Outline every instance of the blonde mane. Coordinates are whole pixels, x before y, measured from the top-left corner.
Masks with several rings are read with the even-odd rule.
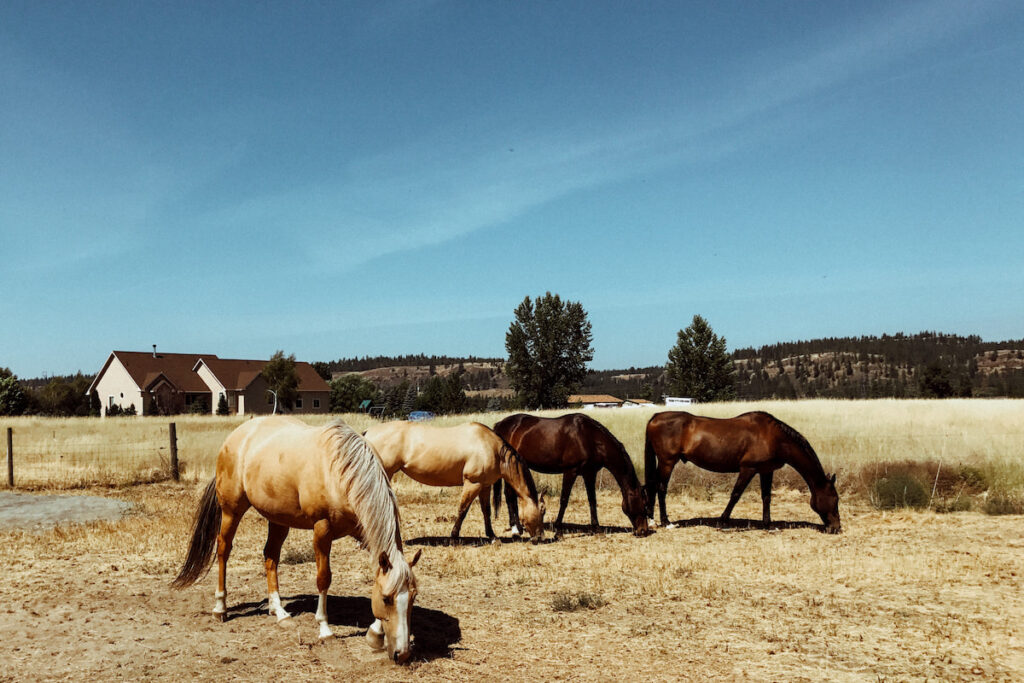
[[[347,495],[348,502],[355,512],[359,524],[362,544],[369,550],[375,564],[381,552],[386,554],[392,566],[383,589],[385,595],[393,595],[410,581],[411,570],[402,553],[402,544],[399,526],[399,514],[396,497],[378,457],[364,439],[340,419],[323,427],[322,442],[331,458],[331,471],[338,475],[340,483]]]

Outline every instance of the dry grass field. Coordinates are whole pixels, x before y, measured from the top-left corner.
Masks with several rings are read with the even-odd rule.
[[[416,571],[421,591],[413,614],[414,663],[400,669],[368,649],[362,637],[369,622],[370,561],[351,539],[335,542],[329,615],[338,637],[323,643],[316,640],[314,571],[309,532],[293,531],[285,546],[281,593],[295,617],[279,626],[266,614],[262,554],[266,523],[250,512],[240,529],[229,569],[229,621],[212,620],[214,574],[180,593],[167,586],[182,561],[199,490],[212,473],[217,447],[239,418],[178,418],[177,426],[183,482],[166,482],[167,421],[132,418],[97,420],[4,419],[0,427],[13,426],[18,489],[50,494],[91,494],[130,502],[133,511],[123,519],[31,531],[0,528],[6,577],[0,585],[0,680],[183,678],[262,680],[358,679],[661,680],[692,679],[825,680],[1024,680],[1024,519],[1012,508],[992,508],[990,500],[1020,501],[1024,483],[1024,401],[956,401],[787,402],[693,406],[693,412],[721,417],[763,408],[799,429],[815,447],[828,471],[838,471],[844,534],[821,534],[801,480],[777,476],[772,529],[759,529],[760,500],[754,485],[741,500],[728,527],[716,525],[734,478],[677,468],[667,507],[681,527],[638,539],[629,534],[616,488],[599,488],[600,533],[589,533],[582,486],[575,491],[566,517],[571,529],[559,540],[535,545],[519,542],[484,543],[479,508],[472,509],[463,527],[464,544],[443,544],[452,523],[459,491],[427,488],[398,477],[396,483],[407,550],[424,549]],[[873,483],[891,471],[908,472],[926,482],[930,500],[920,509],[877,510]],[[622,440],[638,464],[642,462],[644,411],[602,411],[594,414]],[[542,485],[557,493],[557,478],[538,477]],[[366,417],[346,416],[357,429],[369,424]]]

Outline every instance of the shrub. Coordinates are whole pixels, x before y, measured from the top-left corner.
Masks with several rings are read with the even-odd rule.
[[[605,605],[606,601],[601,595],[593,593],[587,592],[572,593],[567,591],[561,591],[554,596],[552,603],[552,609],[556,612],[571,612],[586,609],[595,610]]]
[[[872,483],[870,498],[873,505],[879,509],[892,509],[908,507],[913,508],[923,508],[929,504],[929,492],[917,479],[906,473],[900,472],[895,472],[877,479]]]
[[[987,515],[997,515],[1024,514],[1024,496],[1016,493],[1004,492],[991,492],[986,499],[983,510]]]

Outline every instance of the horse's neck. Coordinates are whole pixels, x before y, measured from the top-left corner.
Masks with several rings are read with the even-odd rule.
[[[628,454],[624,448],[609,447],[604,459],[605,465],[616,481],[619,487],[623,492],[628,491],[637,491],[640,487],[640,483]]]
[[[506,482],[516,493],[519,498],[524,499],[531,499],[530,487],[526,479],[525,466],[508,448],[502,450],[502,456],[501,468],[502,477]]]
[[[797,445],[791,445],[785,459],[790,466],[797,470],[813,492],[826,484],[827,478],[822,465],[816,455]]]

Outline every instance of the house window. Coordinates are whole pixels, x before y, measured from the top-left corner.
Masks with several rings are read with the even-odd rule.
[[[320,399],[314,397],[313,402],[313,408],[315,409],[319,409],[320,407]]]
[[[298,409],[302,409],[303,407],[303,399],[298,397],[295,401],[295,408]]]

